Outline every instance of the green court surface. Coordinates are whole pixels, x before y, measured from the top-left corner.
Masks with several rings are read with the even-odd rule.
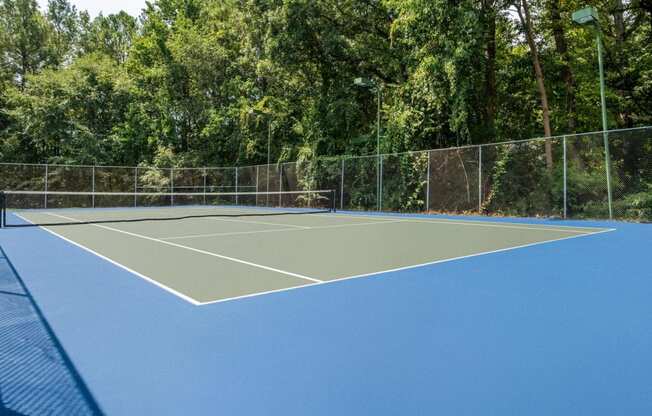
[[[243,216],[234,208],[220,208],[225,215],[169,221],[152,221],[119,222],[123,219],[134,215],[134,209],[101,211],[102,223],[43,226],[46,230],[125,269],[171,293],[197,305],[333,282],[344,279],[372,276],[387,272],[469,257],[610,231],[610,229],[455,220],[399,216],[379,216],[350,213],[323,213],[307,215],[269,215],[270,212],[250,210]],[[72,209],[54,209],[18,213],[26,222],[37,223],[96,221],[97,210]],[[142,209],[148,218],[167,217],[172,211],[175,216],[193,216],[216,213],[216,208],[185,208]]]

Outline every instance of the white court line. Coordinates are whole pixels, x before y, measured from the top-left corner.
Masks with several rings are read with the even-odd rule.
[[[430,266],[437,264],[461,260],[476,257],[519,249],[556,242],[616,231],[616,229],[604,229],[596,232],[570,236],[549,240],[510,247],[451,258],[444,259],[401,267],[362,274],[349,276],[326,281],[287,288],[255,293],[234,297],[205,302],[200,303],[201,306],[248,298],[274,293],[284,292],[314,286],[332,284],[343,281],[376,276],[388,273]]]
[[[282,226],[291,227],[299,229],[308,229],[312,227],[291,224],[281,223],[276,223],[259,221],[251,220],[242,220],[225,218],[211,217],[206,217],[202,219],[230,222],[243,223],[256,224],[263,225]]]
[[[315,282],[321,282],[323,281],[299,274],[270,267],[236,258],[218,254],[195,248],[143,235],[122,230],[98,224],[86,224],[96,227],[147,240],[175,247],[184,249],[206,255],[226,260],[242,264],[253,267],[270,271]],[[49,215],[73,221],[81,221],[74,218],[56,214],[49,213],[46,215]]]
[[[404,218],[403,222],[434,224],[445,224],[482,227],[497,228],[504,228],[530,230],[541,231],[554,231],[580,234],[591,233],[589,230],[602,229],[598,227],[551,226],[543,224],[541,226],[535,227],[524,225],[519,225],[515,223],[510,223],[506,225],[505,223],[491,223],[479,221],[463,221],[443,219],[434,218],[432,219],[416,219]],[[346,216],[360,218],[377,218],[373,215],[361,215],[343,213],[340,214],[344,219]],[[392,221],[396,216],[382,217],[379,216],[378,220],[385,221]]]
[[[460,260],[535,246],[566,240],[584,237],[616,231],[616,229],[603,229],[599,231],[549,240],[517,246],[451,258],[444,259],[412,265],[362,274],[343,277],[327,281],[309,278],[313,283],[281,289],[255,293],[205,302],[200,302],[163,285],[158,282],[104,256],[80,244],[66,238],[44,227],[39,227],[50,233],[103,259],[146,280],[163,289],[195,305],[201,306],[260,296],[268,294],[282,292],[299,289],[311,286],[333,284],[341,281],[376,276],[388,273],[429,266],[432,265]],[[114,231],[123,232],[123,231],[102,226],[98,224],[92,224],[102,228],[108,228]],[[171,245],[191,249],[190,247],[169,243]],[[28,222],[33,223],[18,214],[16,215]],[[374,218],[374,216],[357,216],[365,218]],[[141,236],[139,237],[150,239],[149,237]],[[165,244],[169,242],[158,241]],[[405,220],[395,220],[398,222]],[[213,255],[215,253],[206,253]]]
[[[222,236],[230,236],[241,235],[254,234],[267,233],[287,231],[300,231],[305,229],[289,228],[279,228],[281,229],[261,230],[253,231],[231,232],[217,233],[203,234],[187,235],[167,237],[160,237],[161,240],[176,240],[183,239],[202,238]]]
[[[201,305],[202,303],[193,298],[190,297],[169,287],[162,284],[154,279],[136,271],[99,253],[83,245],[65,237],[49,229],[42,226],[38,226],[43,230],[67,242],[92,254],[126,271],[131,273],[164,290],[196,306]],[[34,224],[33,222],[18,214],[13,214],[30,224]]]
[[[381,221],[361,223],[345,224],[305,227],[300,229],[292,228],[285,228],[268,230],[233,232],[217,233],[201,234],[165,237],[160,237],[161,240],[174,240],[181,239],[204,238],[220,236],[229,236],[253,234],[278,232],[295,231],[303,231],[321,229],[341,228],[348,227],[390,224],[388,223],[406,222],[403,220],[396,220],[394,221]]]

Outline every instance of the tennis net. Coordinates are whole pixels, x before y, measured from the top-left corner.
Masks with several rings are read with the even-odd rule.
[[[323,213],[335,211],[335,190],[311,190],[305,191],[262,192],[229,192],[175,193],[141,192],[128,193],[118,192],[82,192],[6,191],[0,193],[0,226],[5,227],[49,226],[60,225],[173,220],[208,217],[234,217],[283,215]]]

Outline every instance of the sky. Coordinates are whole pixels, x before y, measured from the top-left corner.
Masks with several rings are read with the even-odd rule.
[[[101,12],[105,15],[117,13],[122,10],[135,17],[140,16],[141,9],[145,7],[145,0],[69,0],[69,2],[76,6],[79,11],[83,10],[87,10],[92,18],[96,17]],[[47,6],[47,0],[37,0],[43,11]]]

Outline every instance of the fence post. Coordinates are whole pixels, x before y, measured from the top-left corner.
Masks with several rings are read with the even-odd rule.
[[[137,165],[134,169],[134,207],[137,207],[137,203],[138,183],[138,168]]]
[[[345,164],[345,159],[346,158],[342,157],[341,164],[341,169],[340,198],[340,210],[343,210],[344,192],[344,184]]]
[[[478,179],[478,213],[481,214],[482,212],[482,149],[483,149],[482,145],[479,145],[478,150],[479,158]]]
[[[608,132],[606,129],[603,133],[605,161],[605,169],[607,184],[608,197],[608,201],[609,219],[613,219],[612,196],[610,164],[610,159],[611,159],[610,155],[609,142]]]
[[[173,206],[174,206],[174,168],[171,168],[170,171],[170,194],[171,192],[170,199],[170,205]]]
[[[283,206],[282,201],[282,193],[281,195],[282,189],[282,180],[283,168],[284,164],[280,164],[278,165],[279,173],[279,185],[278,189],[279,193],[278,199],[279,197],[278,205],[279,203],[279,207],[281,207]]]
[[[567,145],[566,136],[563,136],[563,218],[566,219],[567,217]]]
[[[378,211],[382,211],[382,198],[383,184],[382,180],[383,168],[383,160],[382,155],[378,155],[379,161],[379,166],[378,187],[377,189],[378,193]]]
[[[258,206],[258,197],[259,179],[259,165],[256,165],[256,188],[255,201],[255,205]]]
[[[206,205],[207,199],[206,201],[206,196],[207,178],[207,174],[208,172],[206,168],[203,168],[203,187],[202,185],[203,193],[203,204]]]
[[[93,164],[92,171],[92,207],[95,208],[95,167]]]
[[[239,205],[239,198],[238,191],[239,193],[238,178],[238,168],[236,165],[235,170],[235,189],[236,195],[235,199],[236,205]]]
[[[427,213],[429,212],[430,202],[430,182],[431,162],[430,153],[428,150],[427,155],[428,160],[427,165],[427,173],[426,194],[426,203],[425,212]]]
[[[45,164],[45,169],[44,188],[44,208],[47,209],[48,195],[47,197],[48,189],[48,164]]]
[[[269,207],[269,184],[270,168],[270,164],[267,164],[266,171],[266,207]]]

